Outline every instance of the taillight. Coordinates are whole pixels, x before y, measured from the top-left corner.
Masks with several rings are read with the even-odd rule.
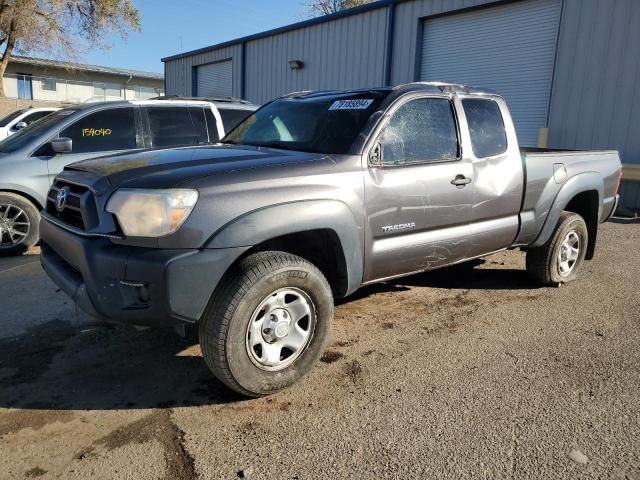
[[[621,181],[623,176],[623,172],[622,168],[620,168],[618,178],[616,192],[618,194],[620,193]]]

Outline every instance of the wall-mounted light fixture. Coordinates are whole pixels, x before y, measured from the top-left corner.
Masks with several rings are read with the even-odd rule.
[[[300,60],[291,60],[288,62],[290,67],[292,70],[296,70],[304,68],[304,62]]]

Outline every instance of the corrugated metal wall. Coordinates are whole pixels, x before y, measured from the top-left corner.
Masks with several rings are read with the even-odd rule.
[[[387,20],[387,10],[383,8],[355,15],[248,42],[246,47],[247,61],[246,99],[254,102],[262,103],[280,95],[293,91],[317,89],[348,88],[362,86],[375,86],[382,85],[384,81],[384,66]],[[288,60],[302,60],[305,68],[293,71],[288,64]]]
[[[585,149],[616,149],[620,151],[624,163],[640,163],[640,0],[565,0],[558,49],[550,109],[549,142],[550,147]],[[640,184],[628,182],[623,186],[622,200],[623,206],[640,208]]]
[[[395,14],[395,23],[393,47],[392,76],[391,75],[392,84],[408,83],[417,80],[419,76],[419,70],[420,46],[422,42],[421,33],[423,18],[462,9],[486,4],[495,3],[495,0],[415,0],[397,4]]]
[[[536,146],[538,141],[538,130],[547,126],[549,100],[552,81],[561,5],[560,0],[528,0],[524,2],[512,3],[429,19],[425,20],[422,51],[421,79],[431,81],[447,81],[479,86],[497,91],[507,100],[517,132],[519,143],[525,146]]]
[[[240,96],[241,92],[242,65],[241,56],[242,48],[240,44],[236,44],[225,48],[214,50],[172,60],[165,63],[166,70],[165,74],[166,90],[167,94],[180,95],[187,96],[192,95],[192,81],[193,67],[218,61],[228,59],[238,59],[233,64],[233,96]]]

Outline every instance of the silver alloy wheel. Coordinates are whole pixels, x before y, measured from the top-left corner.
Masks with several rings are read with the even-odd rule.
[[[27,214],[20,208],[15,205],[7,204],[0,204],[0,248],[7,248],[14,247],[22,243],[29,235],[31,226]]]
[[[576,264],[580,254],[580,238],[577,232],[573,230],[567,233],[567,234],[560,247],[557,260],[558,271],[561,277],[567,277],[573,270]]]
[[[314,304],[308,295],[301,290],[294,288],[283,288],[266,297],[259,305],[254,312],[247,327],[246,340],[246,348],[251,361],[258,367],[264,370],[274,371],[286,368],[298,359],[308,345],[314,333],[316,321]]]

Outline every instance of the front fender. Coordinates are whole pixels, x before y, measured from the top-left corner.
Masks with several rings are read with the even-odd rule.
[[[20,184],[8,183],[2,182],[4,183],[0,183],[0,191],[9,191],[24,196],[24,197],[33,199],[39,204],[35,206],[45,209],[46,205],[46,195],[43,195],[41,191],[38,191],[26,185]]]
[[[310,200],[308,201],[299,201],[271,206],[250,212],[230,222],[217,231],[206,243],[204,248],[228,248],[254,246],[271,239],[284,235],[319,229],[329,229],[335,232],[340,242],[346,263],[348,282],[346,295],[350,294],[361,285],[363,273],[362,228],[355,220],[352,212],[345,203],[335,200]]]
[[[558,192],[550,208],[540,233],[534,242],[529,245],[531,247],[538,247],[543,245],[550,239],[562,213],[571,200],[578,194],[588,191],[598,191],[598,218],[601,218],[602,210],[602,203],[604,196],[604,188],[602,176],[596,172],[585,172],[577,175],[573,177],[564,184]]]

